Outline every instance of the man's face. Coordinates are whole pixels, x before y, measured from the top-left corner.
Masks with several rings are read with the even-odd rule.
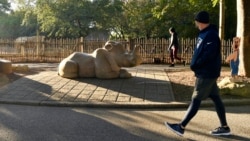
[[[196,28],[200,29],[199,26],[199,22],[195,21],[195,27],[198,27]]]
[[[195,25],[200,31],[207,27],[209,24],[199,23],[201,22],[195,21]]]

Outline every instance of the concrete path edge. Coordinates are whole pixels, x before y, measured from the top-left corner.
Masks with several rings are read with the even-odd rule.
[[[97,108],[123,108],[127,109],[131,108],[140,109],[156,109],[160,108],[161,109],[182,108],[186,108],[188,107],[190,102],[189,101],[183,102],[178,102],[160,103],[154,103],[156,102],[150,103],[144,103],[146,102],[140,103],[123,103],[125,102],[117,103],[111,103],[95,102],[91,103],[87,102],[71,102],[51,101],[44,101],[44,102],[28,100],[19,100],[13,101],[15,100],[0,99],[0,104],[9,104],[18,105],[37,106],[43,106],[62,107],[78,107]],[[237,106],[250,105],[250,99],[242,99],[232,100],[227,99],[223,100],[225,106]],[[205,108],[206,107],[212,107],[214,106],[212,101],[208,100],[204,101],[203,100],[201,107]]]

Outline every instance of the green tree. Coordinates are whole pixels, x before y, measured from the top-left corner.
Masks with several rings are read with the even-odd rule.
[[[36,35],[36,26],[35,24],[27,25],[23,23],[23,20],[25,16],[26,13],[27,12],[18,10],[18,11],[11,12],[10,14],[6,14],[5,16],[0,16],[0,37],[9,38],[15,38],[21,36],[32,36]],[[29,21],[32,23],[36,23],[36,21],[32,22],[32,18],[29,18]]]
[[[113,27],[118,27],[121,22],[120,18],[121,16],[120,11],[122,6],[122,2],[117,0],[111,0],[93,1],[85,0],[81,1],[77,0],[56,0],[52,1],[48,0],[38,0],[37,5],[38,20],[42,31],[47,32],[49,36],[58,37],[80,37],[80,36],[84,37],[88,35],[91,31],[100,30],[114,30],[118,29]]]
[[[1,15],[0,18],[0,38],[10,38],[12,37],[12,33],[14,30],[10,28],[13,22],[13,19],[9,18],[9,16],[7,15]]]
[[[138,37],[146,37],[148,38],[152,36],[153,35],[153,31],[156,25],[157,21],[153,16],[152,10],[155,6],[157,4],[153,1],[133,0],[131,0],[124,4],[124,16],[127,25],[124,25],[128,27],[128,28],[123,31],[127,36],[131,38]]]
[[[250,10],[248,9],[250,6],[250,1],[248,0],[237,0],[237,36],[241,38],[240,53],[240,60],[239,71],[240,75],[247,76],[245,77],[250,77],[250,61],[249,57],[250,51],[250,26],[249,28],[250,22]]]
[[[11,0],[11,2],[15,2],[18,7],[8,14],[8,15],[5,20],[8,23],[3,30],[4,30],[5,33],[6,31],[10,34],[7,35],[15,38],[19,36],[32,36],[36,35],[37,27],[37,18],[35,11],[34,13],[35,4],[35,0]],[[12,30],[9,30],[10,29]],[[10,31],[12,32],[9,32]]]
[[[224,29],[226,29],[225,32],[224,39],[229,40],[227,39],[231,39],[236,36],[237,19],[236,1],[237,0],[225,0],[225,22]]]
[[[0,15],[1,15],[9,11],[10,9],[10,2],[9,4],[8,0],[0,0]]]
[[[187,38],[195,38],[198,30],[194,30],[195,28],[194,21],[194,17],[197,12],[201,10],[205,10],[209,12],[211,17],[211,22],[212,20],[214,24],[218,24],[218,15],[219,11],[218,6],[213,6],[213,3],[209,0],[178,0],[156,0],[157,3],[153,10],[153,16],[157,19],[156,26],[157,24],[156,35],[158,32],[158,37],[169,37],[168,29],[173,26],[175,27],[179,35],[179,36]]]
[[[7,12],[10,10],[10,3],[6,0],[0,0],[0,37],[8,37],[8,35],[6,35],[6,31],[5,29],[8,24],[8,22],[9,22],[11,21],[7,20],[8,16]]]
[[[114,1],[107,0],[99,1],[97,0],[92,3],[94,8],[93,8],[96,13],[93,21],[95,24],[94,30],[109,31],[110,33],[112,32],[115,37],[118,38],[125,38],[124,32],[123,32],[127,27],[127,22],[123,14],[123,2],[119,0],[112,0]]]
[[[192,38],[196,37],[197,32],[194,26],[194,17],[197,12],[201,10],[207,10],[211,16],[211,21],[218,25],[219,16],[218,0],[213,0],[214,4],[209,0],[147,0],[149,1],[141,0],[129,0],[125,1],[119,0],[81,0],[83,1],[75,0],[11,0],[17,2],[19,6],[19,12],[24,12],[22,24],[22,33],[30,34],[34,34],[34,29],[38,29],[49,37],[85,37],[94,31],[103,31],[112,33],[113,36],[117,38],[154,37],[169,37],[168,28],[174,25],[180,37]],[[233,35],[233,29],[231,24],[226,24],[227,28],[232,30],[225,30],[230,33],[229,37]]]
[[[45,32],[48,36],[53,37],[65,37],[66,35],[73,36],[76,34],[78,35],[80,33],[81,35],[83,31],[76,31],[76,28],[79,27],[81,28],[84,24],[79,22],[78,18],[76,18],[79,13],[80,10],[76,11],[82,5],[78,3],[77,3],[73,0],[71,4],[69,1],[60,1],[42,0],[38,0],[36,9],[38,21],[39,22],[41,31]],[[85,15],[84,11],[81,15]]]

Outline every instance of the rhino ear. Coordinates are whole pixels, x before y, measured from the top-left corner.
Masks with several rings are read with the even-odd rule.
[[[136,45],[133,51],[133,54],[138,55],[140,54],[139,50],[141,46],[142,45]]]
[[[108,44],[105,44],[104,48],[108,50],[111,50],[113,47],[114,46],[110,43],[106,43]]]

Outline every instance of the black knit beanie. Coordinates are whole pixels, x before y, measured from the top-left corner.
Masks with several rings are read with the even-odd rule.
[[[209,13],[205,11],[201,11],[195,16],[195,20],[201,23],[209,23]]]

